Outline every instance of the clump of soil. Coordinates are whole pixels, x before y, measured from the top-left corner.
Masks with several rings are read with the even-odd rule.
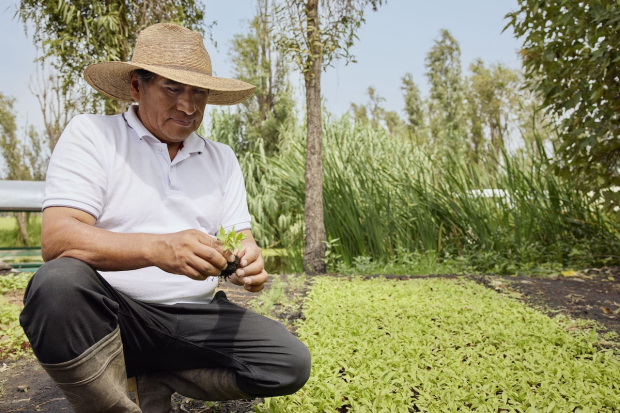
[[[239,257],[235,255],[235,261],[232,262],[228,262],[227,268],[224,270],[222,270],[219,277],[222,279],[226,279],[230,277],[233,273],[234,274],[239,266],[239,261],[240,263]]]

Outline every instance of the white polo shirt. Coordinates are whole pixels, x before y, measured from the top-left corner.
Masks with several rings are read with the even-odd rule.
[[[136,106],[132,106],[125,114],[113,116],[81,115],[74,117],[64,131],[52,155],[47,174],[43,209],[53,206],[71,207],[85,211],[96,218],[95,227],[119,233],[142,233],[165,234],[195,228],[213,236],[217,233],[222,224],[227,231],[234,226],[237,231],[251,228],[243,177],[238,162],[231,148],[193,133],[186,139],[172,162],[166,144],[159,141],[143,125],[135,113]],[[170,274],[156,267],[149,267],[136,270],[100,273],[116,289],[139,301],[164,304],[209,302],[218,283],[217,277],[210,277],[203,281],[197,281],[181,275]]]

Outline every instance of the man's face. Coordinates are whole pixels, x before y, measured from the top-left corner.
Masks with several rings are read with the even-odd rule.
[[[165,143],[179,143],[186,139],[192,132],[196,131],[202,122],[208,95],[207,90],[179,83],[161,76],[157,75],[147,84],[141,83],[136,75],[132,72],[130,83],[132,97],[139,103],[138,116],[144,125],[156,138]]]

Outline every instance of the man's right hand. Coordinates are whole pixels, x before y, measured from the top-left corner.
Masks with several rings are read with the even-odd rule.
[[[186,276],[196,280],[203,280],[210,276],[218,276],[227,266],[227,260],[224,256],[224,250],[218,240],[198,230],[186,230],[180,232],[158,236],[154,244],[150,258],[154,265],[167,272]]]

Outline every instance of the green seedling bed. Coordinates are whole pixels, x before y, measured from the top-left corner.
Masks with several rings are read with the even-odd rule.
[[[304,306],[305,321],[298,323],[297,333],[310,349],[313,362],[311,377],[303,389],[291,396],[267,399],[258,412],[438,412],[618,412],[620,404],[620,364],[617,351],[600,348],[601,339],[594,329],[562,317],[550,318],[514,299],[501,295],[478,284],[462,279],[425,279],[395,280],[350,278],[317,278]]]

